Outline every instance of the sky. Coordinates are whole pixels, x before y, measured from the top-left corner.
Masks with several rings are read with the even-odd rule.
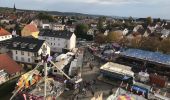
[[[169,19],[170,19],[170,11],[169,13],[170,5],[170,0],[0,0],[0,7],[13,7],[15,2],[16,8],[21,9],[40,10],[56,11],[67,12],[74,12],[90,14],[108,15],[111,16],[117,16],[130,17],[128,16],[137,17],[142,17],[144,18],[150,16],[154,18]]]

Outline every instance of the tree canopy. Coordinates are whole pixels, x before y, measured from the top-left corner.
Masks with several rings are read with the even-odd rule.
[[[43,20],[47,20],[51,22],[55,21],[54,20],[54,18],[50,15],[49,15],[46,13],[39,13],[37,16],[38,19]]]

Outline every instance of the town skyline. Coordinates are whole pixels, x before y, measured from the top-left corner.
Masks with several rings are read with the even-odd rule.
[[[53,11],[68,12],[72,12],[88,14],[102,15],[111,16],[116,16],[127,17],[131,16],[133,17],[144,18],[150,16],[154,18],[169,19],[170,19],[170,14],[166,13],[166,9],[169,9],[168,4],[168,0],[163,0],[166,2],[162,2],[162,0],[149,0],[151,1],[143,0],[139,0],[141,1],[135,0],[88,0],[84,1],[76,0],[68,1],[70,0],[50,0],[46,1],[42,0],[28,0],[30,1],[24,0],[16,0],[2,1],[0,0],[0,7],[8,7],[12,8],[14,5],[15,4],[17,9],[39,10]],[[29,5],[24,5],[27,4]],[[39,5],[41,6],[36,6]]]

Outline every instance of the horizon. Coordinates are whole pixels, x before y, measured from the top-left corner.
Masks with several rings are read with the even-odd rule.
[[[22,0],[14,0],[4,1],[0,0],[0,7],[6,7],[13,8],[14,5],[14,3],[17,9],[34,10],[53,11],[63,12],[78,13],[94,15],[114,16],[126,17],[130,17],[131,16],[135,18],[145,18],[149,16],[150,16],[153,18],[170,19],[170,14],[165,12],[167,11],[164,9],[170,9],[168,3],[165,3],[169,0],[164,0],[165,2],[161,2],[162,0],[149,0],[151,1],[144,0],[138,1],[140,0],[88,0],[84,1],[76,0],[68,1],[70,0],[47,0],[49,1],[41,0],[28,0],[30,1]],[[24,5],[27,4],[29,5]],[[39,5],[41,6],[36,6]],[[128,11],[127,9],[128,7]]]

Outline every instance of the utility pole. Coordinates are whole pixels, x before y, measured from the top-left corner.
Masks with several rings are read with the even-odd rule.
[[[47,93],[46,95],[47,87],[47,60],[49,55],[47,55],[47,47],[46,49],[43,45],[42,53],[42,57],[44,68],[44,100],[46,100],[46,97]]]

